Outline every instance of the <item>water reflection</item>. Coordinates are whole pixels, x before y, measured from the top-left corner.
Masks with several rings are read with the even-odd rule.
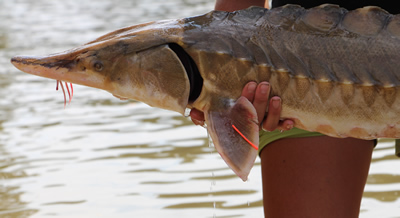
[[[364,208],[372,207],[370,212],[364,211],[365,214],[368,214],[372,217],[380,212],[384,214],[388,214],[390,210],[394,213],[398,207],[396,206],[400,201],[400,174],[397,172],[400,166],[399,159],[394,154],[394,140],[381,139],[373,154],[373,158],[365,192],[363,200]],[[380,204],[385,205],[380,208],[374,209],[376,202],[381,202]]]
[[[55,82],[21,73],[11,66],[9,59],[16,54],[45,54],[64,50],[89,41],[109,31],[129,25],[155,20],[189,16],[209,11],[213,6],[214,0],[195,1],[181,0],[164,1],[160,0],[120,0],[112,1],[106,0],[90,1],[13,0],[0,2],[0,156],[0,217],[170,217],[211,217],[215,214],[219,217],[262,217],[262,200],[260,166],[258,161],[250,176],[250,181],[246,183],[237,178],[209,145],[205,130],[194,126],[187,119],[177,114],[149,107],[141,103],[119,101],[106,92],[79,86],[75,86],[75,95],[71,105],[64,111],[62,94],[55,91]],[[400,189],[399,162],[393,155],[393,141],[382,140],[376,149],[363,201],[361,217],[372,217],[376,214],[383,218],[399,214],[397,193]]]
[[[0,31],[0,45],[0,49],[2,49],[6,48],[7,43],[7,39],[5,34],[3,33],[1,33],[3,31]]]

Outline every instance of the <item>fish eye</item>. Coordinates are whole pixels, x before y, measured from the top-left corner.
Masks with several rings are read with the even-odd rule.
[[[102,62],[100,61],[96,61],[94,62],[93,63],[93,68],[97,71],[99,72],[103,70],[104,66]]]

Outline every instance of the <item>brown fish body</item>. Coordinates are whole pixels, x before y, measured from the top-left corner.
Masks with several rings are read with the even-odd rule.
[[[282,118],[294,119],[296,127],[311,131],[316,131],[335,137],[354,137],[363,139],[386,138],[400,138],[400,15],[392,15],[376,7],[366,7],[352,12],[334,5],[324,5],[307,10],[299,6],[290,5],[270,10],[255,7],[235,12],[214,11],[204,15],[182,19],[147,23],[117,30],[84,45],[62,53],[40,57],[17,56],[12,59],[12,63],[21,70],[36,75],[106,90],[119,97],[140,100],[150,105],[183,113],[186,108],[196,108],[204,112],[208,130],[218,151],[227,163],[245,181],[258,153],[231,126],[237,127],[246,138],[258,146],[258,125],[254,108],[245,98],[238,99],[245,84],[250,81],[270,81],[273,95],[279,95],[283,101]]]
[[[383,137],[390,138],[400,138],[400,15],[392,15],[377,7],[367,7],[353,11],[348,11],[335,5],[325,5],[307,10],[298,6],[289,5],[284,7],[271,10],[252,8],[234,13],[214,12],[208,15],[214,19],[209,25],[207,40],[201,40],[203,36],[196,30],[186,31],[181,44],[195,61],[206,84],[211,83],[210,87],[203,90],[204,95],[199,96],[206,99],[210,96],[221,95],[235,99],[240,95],[242,87],[249,81],[269,81],[272,88],[272,95],[279,95],[283,101],[282,118],[294,119],[297,127],[311,131],[317,131],[335,137],[351,137],[370,139]],[[192,23],[205,17],[194,18]]]

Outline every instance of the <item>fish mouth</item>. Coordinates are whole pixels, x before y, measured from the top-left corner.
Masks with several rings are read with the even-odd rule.
[[[191,57],[182,47],[175,43],[169,43],[168,45],[171,50],[177,55],[180,61],[184,67],[186,72],[189,79],[190,87],[189,99],[189,104],[193,103],[200,95],[203,85],[203,79],[197,66],[197,65]]]

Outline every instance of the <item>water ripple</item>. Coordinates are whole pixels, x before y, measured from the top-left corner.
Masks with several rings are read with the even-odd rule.
[[[0,1],[0,102],[0,180],[0,217],[208,217],[262,217],[262,189],[259,159],[255,165],[248,182],[244,183],[229,169],[214,149],[210,147],[204,128],[193,126],[189,119],[172,112],[153,108],[134,101],[121,101],[102,91],[75,85],[73,102],[64,109],[62,93],[55,91],[55,81],[24,74],[13,67],[9,61],[12,56],[18,54],[43,54],[61,51],[88,42],[107,32],[126,26],[154,20],[191,16],[209,11],[214,6],[214,0],[198,0],[194,1],[178,0],[165,1],[161,0],[115,0],[81,1],[22,0],[18,1]],[[374,153],[371,170],[363,200],[361,217],[388,217],[400,214],[398,194],[400,190],[399,160],[393,156],[393,141],[381,140]]]

